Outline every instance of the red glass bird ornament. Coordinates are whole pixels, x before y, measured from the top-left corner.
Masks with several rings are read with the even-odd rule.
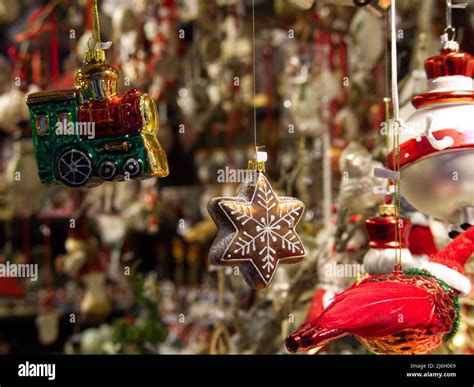
[[[450,338],[455,333],[459,320],[458,304],[457,298],[460,292],[470,292],[470,284],[463,273],[463,266],[474,251],[474,227],[469,227],[467,231],[459,235],[440,252],[433,256],[423,269],[410,269],[403,272],[394,272],[390,274],[372,275],[335,296],[331,304],[317,317],[306,323],[286,339],[286,345],[289,351],[306,350],[323,345],[329,341],[348,334],[354,335],[369,351],[379,354],[420,354],[432,352],[445,340]],[[430,271],[437,272],[435,277]]]

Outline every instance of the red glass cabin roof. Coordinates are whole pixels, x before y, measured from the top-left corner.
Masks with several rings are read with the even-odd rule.
[[[95,123],[95,138],[106,137],[119,134],[140,133],[142,126],[142,118],[140,110],[140,100],[141,92],[136,89],[131,89],[121,96],[116,96],[103,100],[95,100],[87,102],[79,107],[78,118],[80,122],[90,122]]]

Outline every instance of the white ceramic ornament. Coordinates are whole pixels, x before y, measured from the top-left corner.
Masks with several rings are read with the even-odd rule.
[[[38,336],[39,342],[43,345],[50,345],[54,343],[57,339],[59,334],[59,312],[55,309],[45,312],[41,312],[37,317],[35,321],[38,331]]]
[[[355,14],[351,21],[349,28],[349,33],[348,56],[351,73],[358,70],[367,71],[373,68],[377,63],[383,52],[384,45],[383,38],[383,24],[382,19],[370,13],[365,9],[359,9]]]
[[[105,286],[106,278],[105,273],[98,271],[92,271],[82,276],[82,280],[86,287],[84,297],[80,305],[81,315],[88,321],[98,321],[106,318],[106,316],[110,313],[111,307]]]
[[[322,117],[323,103],[320,101],[331,101],[340,99],[342,95],[339,82],[334,72],[325,67],[315,78],[296,87],[291,96],[290,101],[290,112],[298,130],[304,133],[317,135],[321,133],[323,129]]]
[[[14,87],[0,96],[0,129],[8,133],[12,133],[18,129],[17,123],[22,120],[28,120],[28,111],[25,102],[25,93],[17,87]]]
[[[60,313],[54,305],[54,296],[53,292],[47,292],[41,300],[41,307],[39,313],[36,318],[35,322],[38,332],[38,339],[41,344],[46,346],[55,343],[59,335],[59,327]]]
[[[243,35],[237,18],[229,14],[222,23],[222,28],[226,38],[221,43],[221,57],[223,61],[227,61],[237,59],[246,63],[250,63],[252,56],[252,45],[249,39],[244,35]]]
[[[8,184],[8,200],[9,206],[15,214],[36,213],[40,211],[43,201],[44,186],[40,182],[38,175],[36,171],[33,149],[33,143],[31,138],[21,138],[16,140],[13,146],[13,155],[7,164],[6,177]]]
[[[375,177],[373,173],[374,169],[381,166],[379,162],[374,160],[371,154],[365,147],[358,143],[352,141],[342,152],[339,161],[339,169],[342,177],[340,183],[340,195],[339,200],[341,206],[347,209],[351,212],[360,212],[374,206],[382,200],[386,191],[387,182],[386,180]]]

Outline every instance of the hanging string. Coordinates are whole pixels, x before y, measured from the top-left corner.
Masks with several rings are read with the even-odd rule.
[[[446,26],[444,30],[446,41],[451,41],[449,42],[455,41],[456,35],[456,29],[453,27],[452,22],[452,10],[455,9],[463,9],[467,7],[468,3],[466,2],[455,4],[452,3],[452,0],[446,0]]]
[[[390,114],[390,105],[391,99],[387,97],[386,96],[383,100],[385,109],[385,122],[386,128],[390,128],[391,121]],[[385,145],[389,153],[390,149],[390,136],[387,136],[386,139],[386,143]],[[386,95],[388,93],[387,91]]]
[[[392,76],[391,79],[392,99],[394,118],[395,122],[398,122],[400,118],[399,115],[399,106],[398,85],[397,62],[397,53],[396,20],[396,0],[392,0],[391,3],[391,72]]]
[[[98,0],[92,0],[92,35],[95,40],[96,40],[97,46],[100,46],[101,42],[101,37],[100,24],[98,8]]]
[[[453,29],[452,22],[452,0],[446,0],[446,25],[445,32],[446,32],[451,29]]]
[[[390,16],[388,12],[386,12],[383,17],[384,27],[384,91],[384,96],[383,100],[385,109],[385,119],[386,129],[390,128],[390,106],[391,100],[388,96],[390,91],[390,55],[388,45],[390,30]],[[390,136],[388,135],[385,143],[388,154],[390,151]]]
[[[258,148],[257,143],[257,128],[256,105],[256,54],[255,31],[255,0],[252,0],[252,44],[253,48],[252,52],[253,58],[253,105],[254,135],[255,157],[256,159],[257,157]]]
[[[395,271],[401,271],[402,243],[402,221],[400,217],[401,198],[400,191],[400,129],[404,126],[399,114],[398,76],[397,71],[397,47],[396,24],[396,0],[392,0],[391,3],[391,83],[393,115],[393,125],[392,129],[393,141],[393,160],[394,170],[397,175],[394,186],[395,223],[395,236],[398,246],[395,253]]]

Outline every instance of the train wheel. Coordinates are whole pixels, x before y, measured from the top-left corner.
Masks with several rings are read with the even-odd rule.
[[[100,165],[99,170],[99,176],[104,180],[113,180],[116,174],[117,170],[117,168],[114,162],[110,161],[105,161]]]
[[[129,158],[124,164],[123,168],[124,174],[125,174],[133,178],[134,177],[138,176],[141,170],[141,168],[140,164],[138,160],[133,158]]]
[[[59,157],[57,167],[58,177],[60,181],[69,186],[74,187],[82,186],[86,184],[92,175],[93,168],[91,159],[89,157],[85,152],[77,149],[69,149]]]

